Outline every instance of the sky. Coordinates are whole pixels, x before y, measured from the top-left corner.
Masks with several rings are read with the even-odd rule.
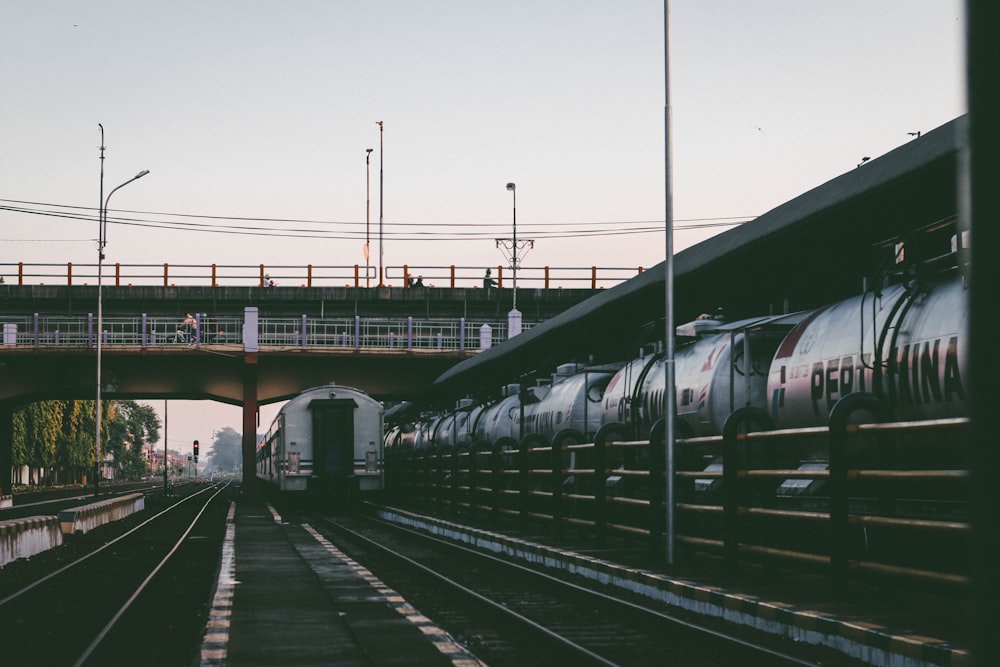
[[[150,174],[120,190],[109,203],[106,261],[127,264],[313,266],[365,266],[364,242],[370,238],[370,264],[391,267],[495,266],[506,263],[495,241],[512,235],[513,199],[505,184],[516,182],[517,237],[536,241],[520,266],[651,267],[665,255],[664,2],[649,0],[422,0],[246,0],[139,3],[122,0],[3,0],[0,12],[0,276],[14,263],[96,265],[97,212],[101,197],[100,123],[104,129],[104,194],[146,168]],[[671,0],[670,62],[675,249],[679,250],[757,216],[855,167],[866,157],[876,157],[965,113],[962,0]],[[171,401],[168,446],[182,451],[227,425],[241,431],[240,408]],[[261,431],[278,409],[270,405],[261,410]]]

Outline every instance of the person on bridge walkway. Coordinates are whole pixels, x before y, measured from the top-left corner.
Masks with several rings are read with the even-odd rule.
[[[483,287],[488,289],[497,285],[491,275],[491,269],[487,267],[483,281]]]
[[[187,313],[178,330],[178,342],[187,342],[189,345],[194,343],[195,337],[197,330],[197,320],[193,317],[191,313]]]

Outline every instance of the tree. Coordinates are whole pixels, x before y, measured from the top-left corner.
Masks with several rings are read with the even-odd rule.
[[[214,470],[222,472],[237,472],[242,461],[241,451],[242,447],[242,435],[228,426],[216,432],[210,449],[206,457],[206,470]]]
[[[15,482],[33,484],[78,483],[92,469],[95,457],[94,439],[96,430],[94,401],[42,401],[30,404],[14,414],[14,440],[12,444],[12,461],[16,468]],[[131,401],[102,401],[102,454],[110,453],[120,474],[128,478],[137,478],[146,473],[145,444],[159,441],[160,421],[152,407]],[[27,468],[27,479],[21,479],[22,468]]]

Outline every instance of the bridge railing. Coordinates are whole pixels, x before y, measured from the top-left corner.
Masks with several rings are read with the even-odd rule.
[[[508,336],[508,324],[505,320],[477,321],[465,319],[367,318],[358,316],[337,318],[310,318],[304,315],[297,318],[263,318],[258,321],[258,345],[263,348],[298,347],[326,347],[388,349],[474,350],[506,340]],[[102,345],[113,346],[166,347],[184,345],[242,345],[244,318],[196,316],[196,326],[188,329],[174,317],[102,317]],[[3,331],[2,346],[61,347],[88,347],[96,345],[97,319],[93,312],[79,317],[49,317],[37,315],[30,317],[0,317],[0,327]],[[535,322],[522,322],[522,330],[528,330]]]
[[[358,265],[257,265],[129,264],[117,263],[103,267],[102,284],[116,286],[149,285],[163,286],[266,287],[273,281],[277,287],[334,287],[365,288],[378,286],[378,267]],[[424,288],[482,288],[486,269],[490,269],[497,288],[512,288],[508,266],[468,266],[392,265],[384,267],[383,286],[402,288],[408,286],[407,277],[421,277]],[[580,266],[574,267],[518,266],[518,287],[532,289],[574,288],[579,289],[599,289],[614,286],[643,272],[643,267],[612,267]],[[98,277],[98,264],[0,262],[0,276],[6,284],[27,285],[96,285]]]

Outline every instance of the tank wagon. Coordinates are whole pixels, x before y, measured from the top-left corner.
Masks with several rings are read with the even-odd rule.
[[[881,399],[896,422],[967,415],[968,302],[963,279],[954,271],[933,279],[909,280],[810,311],[730,322],[706,316],[678,327],[675,351],[676,425],[679,437],[719,435],[732,412],[745,407],[754,408],[765,426],[781,428],[825,426],[836,400],[855,392],[871,392]],[[521,442],[567,444],[601,438],[622,440],[645,439],[662,415],[667,380],[663,353],[650,348],[631,360],[598,368],[568,364],[560,367],[550,382],[527,389],[515,384],[504,386],[500,399],[461,409],[469,413],[474,444],[493,446],[499,443],[515,446]],[[395,441],[417,448],[454,444],[434,437],[407,438],[404,430]],[[407,425],[419,433],[422,424]]]
[[[306,390],[285,404],[272,422],[263,441],[258,444],[256,455],[257,478],[270,488],[287,495],[311,496],[340,502],[352,499],[359,493],[377,492],[383,488],[383,405],[359,389],[331,384]]]

